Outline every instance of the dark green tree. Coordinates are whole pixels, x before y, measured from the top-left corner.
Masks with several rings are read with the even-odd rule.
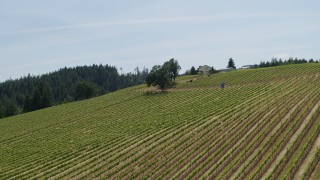
[[[45,108],[50,107],[53,105],[53,98],[54,100],[51,87],[48,86],[50,85],[45,85],[42,94],[43,92],[42,97],[41,108]]]
[[[44,108],[51,107],[53,104],[53,96],[51,87],[46,83],[44,82],[40,82],[40,83],[35,90],[31,101],[31,107],[26,107],[26,109],[31,110],[38,110]]]
[[[32,111],[32,97],[31,96],[27,94],[25,99],[23,108],[23,112],[27,112]]]
[[[277,58],[272,58],[270,65],[271,66],[279,66],[279,60],[278,62]]]
[[[214,74],[219,72],[214,68],[212,67],[209,72],[209,74]]]
[[[279,61],[279,65],[282,65],[283,63],[282,59],[280,57]]]
[[[19,114],[19,109],[15,103],[13,102],[9,102],[6,106],[4,114],[4,118],[5,117],[13,116]]]
[[[79,83],[76,87],[76,100],[82,100],[91,98],[96,96],[100,93],[99,92],[98,88],[96,84],[85,81],[86,82],[83,82]]]
[[[179,72],[181,69],[180,65],[179,65],[178,61],[173,58],[168,61],[164,63],[162,68],[164,68],[164,69],[169,75],[171,82],[175,82],[176,77],[178,76]]]
[[[0,102],[0,119],[5,117],[5,110],[6,110],[4,105],[2,105],[4,104]]]
[[[34,92],[32,97],[31,106],[31,111],[37,110],[41,108],[42,96],[41,92],[40,91],[38,87]]]
[[[228,62],[228,64],[227,68],[232,68],[236,69],[235,63],[233,59],[231,57]]]
[[[214,74],[219,72],[214,68],[212,66],[209,72],[209,74]]]
[[[190,70],[190,75],[196,75],[197,73],[197,72],[194,66],[192,66]]]
[[[158,72],[161,67],[160,65],[156,65],[154,66],[153,66],[150,72],[146,78],[146,83],[148,87],[152,86],[156,86],[157,70]]]
[[[165,88],[171,84],[170,81],[170,77],[168,71],[168,69],[163,66],[157,65],[153,67],[146,79],[146,82],[148,87],[153,86],[160,88],[163,92]]]

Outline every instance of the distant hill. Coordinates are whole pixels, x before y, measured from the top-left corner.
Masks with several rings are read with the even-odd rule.
[[[142,72],[137,69],[136,73],[121,74],[120,75],[115,67],[107,65],[93,65],[91,66],[80,66],[73,68],[64,68],[57,71],[39,76],[33,76],[29,75],[25,77],[15,80],[9,80],[0,84],[0,118],[15,115],[20,113],[39,109],[53,105],[73,101],[77,99],[77,93],[76,88],[79,83],[87,82],[88,83],[93,84],[96,92],[93,96],[104,94],[135,85],[142,84],[149,70],[145,69]]]
[[[309,63],[296,65],[286,65],[277,67],[239,70],[221,74],[184,76],[177,79],[177,86],[162,93],[158,90],[141,85],[128,88],[87,100],[64,104],[0,120],[0,179],[92,179],[96,178],[111,179],[222,179],[252,179],[269,178],[273,179],[294,178],[307,178],[320,179],[320,165],[319,161],[320,145],[320,63]],[[225,85],[224,89],[219,88],[222,81]]]

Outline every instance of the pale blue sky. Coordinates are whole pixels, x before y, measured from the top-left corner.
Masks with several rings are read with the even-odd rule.
[[[149,68],[172,58],[177,58],[182,67],[182,73],[192,66],[209,65],[219,69],[225,67],[229,58],[232,57],[238,67],[248,64],[258,63],[262,60],[269,60],[273,57],[289,58],[288,56],[320,59],[320,21],[320,0],[173,0],[14,0],[0,0],[0,81],[18,78],[29,73],[37,75],[57,70],[62,67],[73,67],[78,65],[107,64],[123,68],[124,72],[131,72],[136,66]]]

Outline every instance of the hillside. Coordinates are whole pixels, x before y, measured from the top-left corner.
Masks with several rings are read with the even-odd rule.
[[[80,66],[69,68],[63,68],[59,70],[39,76],[33,76],[29,75],[15,80],[8,80],[4,82],[0,82],[0,119],[6,117],[41,109],[52,106],[52,105],[64,103],[86,98],[87,99],[89,97],[83,97],[88,93],[83,93],[83,84],[87,87],[89,86],[92,92],[86,96],[93,97],[136,85],[143,84],[144,80],[148,73],[148,69],[144,68],[141,72],[137,67],[134,73],[119,74],[119,73],[116,67],[107,65],[96,65],[94,64],[89,66]]]
[[[164,93],[152,92],[152,88],[141,85],[121,90],[96,98],[57,106],[0,120],[0,179],[36,179],[41,178],[60,179],[81,178],[90,179],[100,177],[111,179],[173,178],[180,179],[219,178],[236,179],[285,178],[309,177],[319,179],[320,164],[320,63],[314,63],[255,69],[248,69],[208,76],[181,76],[176,87]],[[225,89],[218,88],[221,82],[225,83]],[[190,78],[194,82],[187,82]]]

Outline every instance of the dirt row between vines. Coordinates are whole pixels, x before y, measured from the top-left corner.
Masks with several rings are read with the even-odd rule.
[[[314,106],[312,110],[307,117],[300,126],[299,128],[290,139],[289,141],[283,149],[278,155],[275,160],[270,166],[267,172],[263,175],[261,179],[266,179],[267,176],[269,176],[276,166],[284,156],[288,150],[292,145],[296,139],[303,130],[308,123],[311,119],[312,115],[315,113],[318,108],[320,104],[320,101],[319,101],[316,106]]]

